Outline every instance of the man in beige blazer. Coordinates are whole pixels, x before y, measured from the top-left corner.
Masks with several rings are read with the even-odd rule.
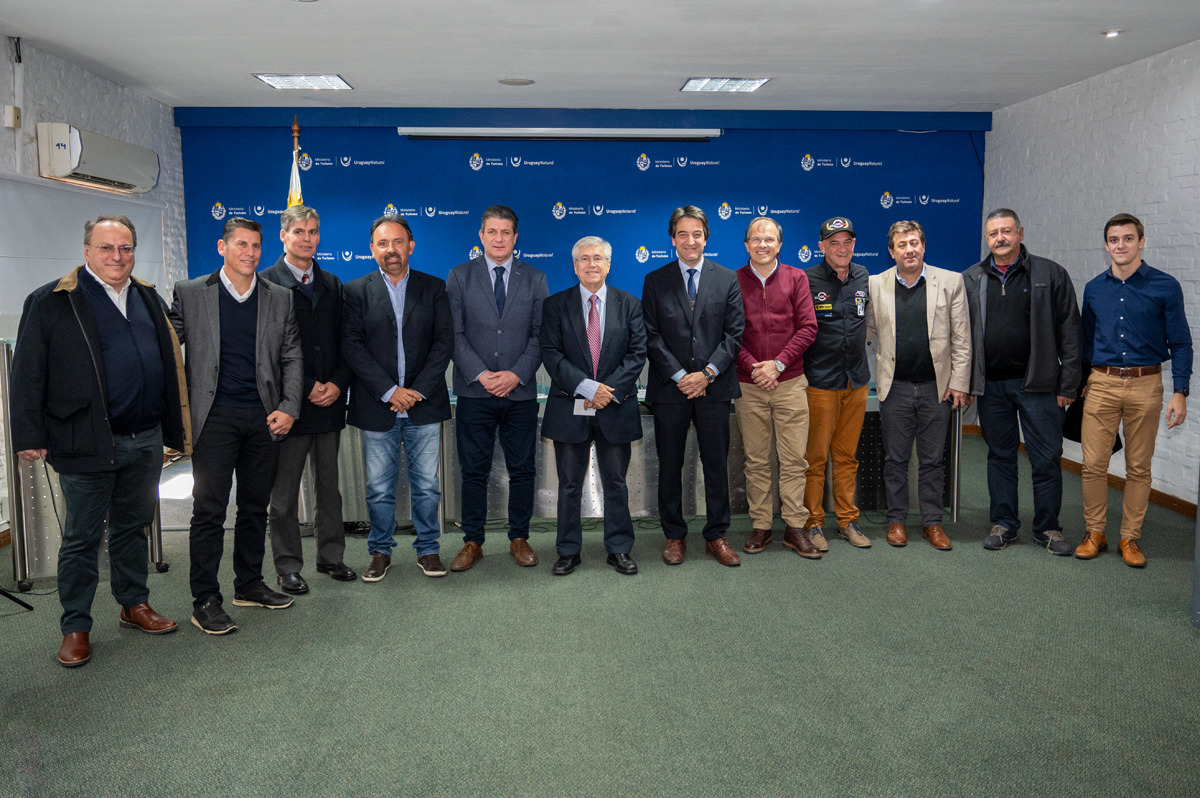
[[[908,466],[914,441],[917,445],[919,502],[924,536],[938,550],[951,550],[951,544],[942,526],[944,477],[943,452],[952,410],[970,404],[969,388],[971,353],[968,308],[962,275],[924,264],[925,236],[919,222],[898,220],[889,230],[889,251],[897,266],[869,279],[868,340],[875,345],[877,358],[876,383],[879,400],[885,460],[883,474],[887,506],[887,543],[897,547],[907,545],[905,525],[908,511]]]

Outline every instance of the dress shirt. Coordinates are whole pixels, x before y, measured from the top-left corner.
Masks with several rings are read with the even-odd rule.
[[[397,354],[398,384],[386,392],[382,398],[383,402],[389,402],[391,397],[398,388],[403,385],[406,375],[406,364],[403,340],[403,314],[406,297],[408,279],[411,271],[406,269],[404,277],[394,284],[389,276],[380,269],[381,275],[383,276],[395,317],[397,334]],[[398,411],[397,417],[408,417],[407,411]]]
[[[1188,388],[1192,369],[1193,349],[1190,331],[1186,317],[1181,286],[1173,276],[1152,267],[1144,261],[1127,280],[1118,279],[1110,267],[1085,285],[1082,312],[1084,339],[1083,360],[1094,365],[1117,367],[1157,366],[1170,358],[1175,391]]]
[[[507,295],[513,268],[514,259],[511,255],[504,263],[497,263],[493,261],[485,255],[484,259],[488,269],[489,275],[489,286],[494,287],[496,279],[496,269],[499,267],[504,267],[503,280],[506,295]]]
[[[310,263],[310,268],[306,271],[302,270],[296,267],[285,257],[284,262],[294,277],[297,283],[304,285],[304,275],[309,275],[310,286],[315,276],[315,263]]]
[[[927,279],[927,271],[926,264],[922,263],[922,269],[917,279],[910,286],[901,276],[899,266],[896,270],[896,278],[898,282],[909,288],[914,288],[921,279]]]
[[[603,283],[599,290],[595,292],[597,299],[596,307],[599,315],[600,333],[601,342],[603,342],[605,329],[607,285]],[[575,394],[584,396],[590,400],[594,400],[595,394],[600,384],[596,379],[584,378],[575,389]],[[579,286],[582,302],[583,317],[585,324],[585,333],[587,330],[587,321],[590,311],[590,297],[594,294],[581,285]]]
[[[105,292],[114,303],[122,315],[128,318],[127,309],[127,301],[132,280],[128,277],[123,286],[119,289],[115,288],[100,278],[90,267],[85,264],[85,269],[103,288]]]
[[[244,303],[253,293],[255,289],[257,281],[256,275],[252,275],[250,285],[244,294],[237,291],[232,282],[226,274],[223,266],[219,271],[220,279],[222,283],[234,299],[239,303]]]

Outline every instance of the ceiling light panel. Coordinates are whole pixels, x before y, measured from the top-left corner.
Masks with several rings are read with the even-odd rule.
[[[688,79],[680,91],[703,92],[754,92],[771,79],[769,78],[721,78],[717,77],[697,78],[693,77]]]
[[[338,75],[282,74],[256,74],[254,76],[275,89],[290,90],[350,90],[353,88]]]

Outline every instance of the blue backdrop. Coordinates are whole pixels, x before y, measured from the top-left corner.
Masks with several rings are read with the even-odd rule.
[[[491,204],[508,204],[519,216],[519,257],[548,273],[551,293],[574,284],[570,247],[583,235],[599,235],[613,243],[611,284],[640,295],[644,274],[674,258],[667,232],[668,215],[679,205],[696,204],[705,210],[711,227],[706,255],[732,269],[747,263],[743,231],[755,215],[771,215],[783,225],[782,261],[802,268],[819,262],[818,227],[830,215],[848,215],[858,231],[855,259],[874,273],[890,267],[885,231],[897,219],[916,219],[927,230],[927,262],[960,271],[979,259],[982,211],[983,135],[976,131],[908,132],[863,130],[728,130],[718,138],[700,142],[413,140],[399,135],[394,127],[312,127],[301,131],[301,177],[305,202],[323,217],[318,262],[347,281],[376,268],[368,247],[370,221],[384,214],[404,215],[415,233],[413,268],[444,277],[451,267],[477,254],[480,213]],[[286,203],[292,143],[289,127],[182,127],[189,273],[193,277],[216,270],[220,262],[215,249],[224,217],[243,214],[264,224],[263,268],[279,256],[278,217]]]

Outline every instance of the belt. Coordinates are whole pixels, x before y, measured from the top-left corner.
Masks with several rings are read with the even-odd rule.
[[[1161,364],[1149,366],[1127,367],[1097,366],[1093,366],[1093,371],[1123,378],[1137,377],[1160,374],[1162,370]]]

